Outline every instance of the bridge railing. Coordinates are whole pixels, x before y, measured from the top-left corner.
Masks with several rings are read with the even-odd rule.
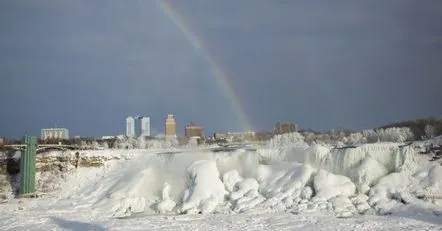
[[[82,148],[79,146],[69,145],[51,144],[39,144],[41,145],[36,145],[36,150],[39,151],[47,149],[56,149],[65,150],[69,149],[70,150],[79,150]],[[12,144],[14,145],[4,145],[3,147],[4,149],[21,150],[26,150],[27,145],[16,144]]]

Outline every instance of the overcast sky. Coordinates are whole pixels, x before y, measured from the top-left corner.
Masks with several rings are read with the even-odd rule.
[[[171,3],[184,20],[204,42],[216,61],[227,74],[234,90],[252,125],[258,130],[269,130],[277,120],[296,122],[301,128],[326,129],[341,127],[359,129],[379,126],[390,122],[442,114],[442,1],[438,0],[298,0],[172,0]],[[41,128],[60,126],[70,129],[71,135],[94,136],[123,134],[125,130],[125,116],[141,114],[150,116],[153,130],[163,133],[163,122],[167,113],[174,113],[180,134],[187,122],[191,120],[203,126],[209,134],[215,131],[242,131],[242,125],[224,91],[219,87],[207,62],[153,0],[126,1],[112,0],[43,0],[35,1],[0,1],[0,100],[0,136],[21,137],[24,133],[39,135]]]

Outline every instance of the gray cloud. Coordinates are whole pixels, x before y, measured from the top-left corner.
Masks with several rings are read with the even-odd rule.
[[[435,0],[420,2],[411,0],[333,1],[282,1],[250,0],[238,1],[176,0],[170,2],[206,45],[209,53],[227,74],[240,101],[257,129],[269,129],[276,120],[291,120],[303,127],[326,129],[333,127],[365,128],[397,120],[442,114],[435,100],[441,97],[442,75],[442,28],[442,2]],[[152,115],[153,126],[161,130],[164,115],[174,112],[181,128],[190,119],[206,127],[210,130],[237,130],[241,125],[223,90],[219,88],[203,54],[193,47],[153,1],[44,1],[12,1],[0,3],[0,68],[3,83],[0,87],[0,98],[5,99],[0,119],[1,135],[20,137],[25,131],[38,134],[39,129],[56,123],[70,128],[73,134],[88,135],[118,134],[124,132],[124,116],[140,113]]]

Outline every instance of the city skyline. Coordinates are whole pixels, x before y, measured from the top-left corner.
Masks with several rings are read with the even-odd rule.
[[[249,125],[255,131],[270,130],[276,121],[293,121],[302,129],[327,130],[332,128],[367,129],[398,121],[442,115],[442,109],[437,102],[441,95],[442,77],[442,30],[440,26],[442,1],[430,0],[424,4],[413,0],[392,1],[372,0],[351,1],[343,0],[330,4],[327,0],[309,1],[217,1],[213,0],[165,1],[161,5],[156,1],[121,2],[114,0],[96,2],[43,0],[30,3],[25,1],[2,1],[0,6],[0,69],[2,73],[0,96],[3,101],[0,116],[1,136],[18,138],[25,134],[39,134],[41,128],[59,126],[68,128],[73,135],[96,136],[124,133],[124,117],[147,112],[152,119],[152,133],[163,132],[163,116],[173,112],[177,120],[177,134],[183,135],[183,127],[189,121],[196,121],[209,134],[215,131],[245,131]]]

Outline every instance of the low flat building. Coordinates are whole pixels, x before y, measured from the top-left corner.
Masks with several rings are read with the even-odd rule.
[[[47,128],[41,130],[41,138],[42,140],[57,139],[69,139],[69,130],[65,128]]]
[[[117,137],[115,136],[102,136],[101,138],[102,140],[106,140],[117,139]]]

